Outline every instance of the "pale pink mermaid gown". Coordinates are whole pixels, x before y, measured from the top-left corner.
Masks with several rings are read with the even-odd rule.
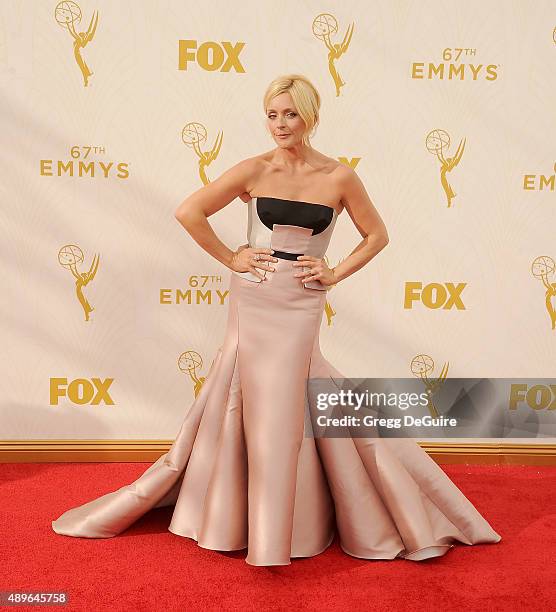
[[[263,283],[252,272],[230,274],[228,319],[224,339],[213,360],[200,393],[186,409],[183,423],[170,449],[133,482],[64,513],[51,524],[56,533],[74,537],[107,538],[121,533],[152,508],[174,506],[169,532],[196,540],[201,547],[223,551],[247,549],[246,562],[253,565],[286,565],[293,558],[317,555],[331,544],[336,528],[343,551],[358,558],[420,560],[445,554],[457,542],[466,544],[493,543],[502,539],[432,458],[413,439],[373,438],[317,438],[305,435],[305,412],[308,405],[307,378],[343,377],[322,355],[318,338],[328,291],[318,280],[302,285],[291,262],[300,254],[324,257],[337,219],[337,211],[330,206],[261,196],[249,202],[247,239],[251,247],[271,247],[279,258]]]

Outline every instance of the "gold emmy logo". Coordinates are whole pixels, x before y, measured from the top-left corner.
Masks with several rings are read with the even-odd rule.
[[[221,290],[223,279],[221,274],[212,274],[198,275],[192,274],[187,279],[188,287],[175,289],[161,288],[159,291],[159,303],[162,305],[180,304],[195,305],[218,305],[223,306],[229,293],[228,289]]]
[[[94,37],[98,23],[98,11],[94,11],[90,23],[86,32],[77,32],[75,26],[81,22],[82,14],[81,9],[77,3],[71,0],[59,2],[56,6],[55,11],[55,19],[58,24],[63,27],[69,32],[73,39],[74,57],[82,73],[84,81],[84,86],[87,87],[89,78],[93,73],[88,66],[81,54],[82,50]]]
[[[485,61],[477,64],[467,63],[464,61],[477,55],[477,48],[450,48],[448,47],[442,50],[442,62],[413,62],[411,65],[411,79],[430,80],[435,79],[453,81],[457,80],[463,81],[467,78],[477,82],[483,75],[485,81],[496,81],[498,76],[497,71],[500,66],[499,64],[491,64],[485,65]]]
[[[553,167],[554,171],[553,174],[549,175],[539,174],[524,174],[523,189],[529,191],[543,191],[547,189],[552,192],[555,190],[556,176],[556,163]]]
[[[455,155],[452,157],[446,157],[444,154],[444,149],[450,147],[450,136],[445,130],[439,129],[434,129],[426,137],[426,149],[432,154],[436,155],[441,165],[440,174],[441,183],[447,198],[448,208],[451,206],[451,201],[456,195],[448,181],[446,175],[455,167],[459,164],[464,151],[466,139],[460,142]]]
[[[114,401],[110,395],[108,389],[114,381],[113,377],[102,380],[99,378],[90,378],[92,379],[81,378],[73,380],[68,384],[68,378],[59,377],[50,378],[50,405],[59,405],[59,397],[66,397],[73,403],[79,405],[97,405],[102,402],[108,405],[114,405]]]
[[[64,267],[70,270],[75,279],[76,293],[78,299],[84,311],[86,321],[89,321],[89,315],[94,309],[89,303],[83,293],[83,287],[89,284],[95,277],[99,263],[99,255],[94,255],[90,268],[88,272],[79,272],[77,266],[84,262],[84,256],[82,251],[78,245],[65,245],[60,250],[58,254],[58,262]]]
[[[531,270],[534,277],[540,279],[546,289],[545,296],[545,305],[551,321],[551,326],[552,330],[556,329],[556,283],[548,281],[548,276],[554,273],[556,266],[554,259],[549,256],[538,256],[532,263]]]
[[[201,367],[203,362],[200,354],[193,350],[189,350],[182,353],[178,358],[178,369],[185,374],[189,375],[194,385],[194,397],[197,397],[207,377],[197,375],[197,369]]]
[[[439,416],[438,412],[432,400],[432,396],[443,383],[447,376],[449,366],[448,362],[444,364],[439,377],[434,380],[429,378],[428,375],[433,372],[435,366],[432,357],[425,354],[421,354],[414,357],[411,362],[410,368],[413,375],[420,378],[423,382],[427,395],[429,412],[434,419]]]
[[[524,403],[530,408],[534,410],[556,410],[556,385],[547,385],[539,384],[530,386],[522,382],[517,384],[511,384],[510,391],[508,408],[511,410],[517,410],[520,403]]]
[[[556,26],[553,30],[552,34],[552,38],[555,45],[556,43]]]
[[[336,96],[340,96],[340,88],[346,84],[341,78],[336,69],[335,63],[348,49],[353,33],[354,24],[352,23],[347,29],[342,43],[332,43],[331,36],[337,33],[339,29],[338,23],[335,17],[330,14],[323,13],[318,15],[314,20],[312,24],[312,31],[316,38],[322,39],[328,51],[328,67],[336,88]]]
[[[99,156],[106,155],[106,147],[103,145],[75,145],[70,147],[70,154],[72,159],[60,159],[56,160],[52,159],[41,159],[39,167],[40,176],[47,177],[55,177],[98,178],[107,179],[114,176],[119,179],[128,179],[130,174],[128,162],[121,162],[105,161],[97,159],[91,159],[93,155]]]
[[[199,175],[204,185],[210,182],[206,175],[205,168],[216,159],[220,151],[222,144],[223,133],[219,132],[215,140],[215,143],[210,151],[203,151],[201,148],[201,143],[205,143],[207,139],[207,130],[202,124],[195,122],[190,122],[182,129],[182,140],[186,146],[192,147],[198,158]]]

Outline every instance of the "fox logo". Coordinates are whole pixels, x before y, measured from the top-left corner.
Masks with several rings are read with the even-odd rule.
[[[239,55],[245,45],[243,42],[238,42],[233,46],[231,42],[225,41],[219,43],[212,41],[203,42],[197,49],[198,42],[195,40],[179,40],[178,61],[178,70],[187,70],[189,62],[195,62],[203,69],[207,71],[213,71],[228,72],[233,70],[238,73],[244,73],[246,72],[240,60]]]
[[[102,380],[98,378],[84,379],[86,378],[80,378],[73,380],[68,384],[68,378],[50,378],[50,405],[58,405],[58,401],[60,397],[67,397],[72,403],[80,405],[90,404],[97,405],[103,402],[104,404],[115,405],[109,393],[108,389],[115,379],[109,378]]]

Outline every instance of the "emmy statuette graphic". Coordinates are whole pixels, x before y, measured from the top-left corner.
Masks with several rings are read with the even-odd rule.
[[[98,254],[93,257],[91,265],[87,272],[78,272],[78,265],[83,263],[84,259],[83,252],[79,246],[70,244],[62,247],[58,254],[58,261],[60,265],[70,270],[75,279],[76,294],[79,302],[84,310],[85,318],[85,322],[90,320],[89,314],[95,309],[89,303],[83,292],[83,288],[89,284],[95,277],[99,263],[99,256]]]
[[[78,32],[75,25],[81,23],[82,15],[81,9],[77,3],[73,1],[64,1],[57,4],[55,10],[55,19],[58,24],[69,32],[73,39],[74,57],[82,73],[85,87],[89,86],[89,78],[93,73],[82,56],[82,50],[87,44],[93,40],[98,23],[98,11],[94,11],[86,32]]]
[[[447,376],[449,366],[448,362],[444,364],[439,377],[436,379],[430,379],[427,375],[433,372],[435,365],[431,356],[424,354],[419,354],[413,358],[410,365],[411,373],[423,381],[428,398],[428,406],[430,414],[435,419],[439,414],[432,400],[433,395],[443,383]]]
[[[206,185],[210,182],[204,169],[217,158],[222,145],[223,133],[219,131],[214,144],[210,151],[202,151],[201,144],[206,142],[207,138],[207,130],[203,125],[197,122],[190,122],[183,128],[181,136],[185,145],[193,149],[198,158],[199,175],[204,185]]]
[[[194,386],[194,398],[198,396],[207,377],[197,375],[197,370],[201,368],[203,363],[201,355],[197,352],[193,350],[189,350],[182,353],[178,358],[178,367],[180,371],[190,376]]]
[[[312,31],[316,38],[321,39],[324,43],[328,51],[328,67],[336,88],[336,96],[340,96],[340,88],[347,84],[341,78],[336,68],[335,62],[348,50],[353,33],[354,23],[350,24],[347,29],[344,38],[341,43],[332,43],[331,36],[337,33],[339,29],[337,20],[333,15],[324,13],[318,15],[314,20],[312,24]]]
[[[454,157],[448,157],[444,155],[444,150],[450,146],[450,136],[445,130],[439,129],[433,129],[426,137],[426,148],[428,152],[435,155],[440,162],[441,166],[440,173],[441,183],[447,198],[448,208],[450,208],[452,200],[456,195],[447,179],[447,173],[451,172],[459,163],[464,152],[466,139],[460,142]]]
[[[553,258],[545,255],[535,258],[531,265],[531,271],[534,277],[540,279],[546,289],[545,298],[545,305],[551,321],[551,326],[552,330],[556,329],[556,282],[551,282],[548,280],[548,276],[553,274],[556,268],[555,262]]]

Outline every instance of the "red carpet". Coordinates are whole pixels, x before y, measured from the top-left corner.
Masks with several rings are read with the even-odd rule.
[[[268,610],[435,610],[555,610],[556,602],[556,467],[446,465],[442,467],[502,537],[501,543],[470,546],[458,545],[442,557],[421,562],[360,560],[346,555],[335,542],[324,553],[312,558],[294,559],[290,566],[254,567],[244,563],[245,551],[225,553],[202,549],[193,540],[182,538],[167,531],[173,508],[154,509],[120,536],[109,539],[77,539],[53,533],[50,522],[65,510],[131,482],[150,464],[2,464],[0,484],[1,567],[0,591],[19,590],[68,591],[71,600],[64,610],[117,610],[158,611],[193,609]]]

